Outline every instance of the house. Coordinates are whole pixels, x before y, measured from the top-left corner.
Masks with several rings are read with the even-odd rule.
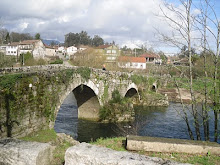
[[[45,56],[48,58],[57,56],[56,55],[56,49],[53,47],[45,44]]]
[[[6,49],[7,45],[0,45],[0,52],[4,54],[6,54]]]
[[[58,51],[61,53],[66,54],[66,48],[64,46],[60,46],[59,48],[58,46]]]
[[[83,45],[79,45],[77,48],[79,53],[80,52],[81,52],[85,50],[91,48],[89,46]]]
[[[118,66],[121,68],[125,68],[140,69],[146,69],[146,58],[142,57],[138,57],[124,56],[120,56],[118,59]]]
[[[19,42],[13,42],[11,43],[6,46],[6,50],[5,54],[7,55],[16,56],[17,58],[18,54],[18,48]]]
[[[143,54],[139,57],[142,57],[146,58],[146,63],[149,64],[160,64],[161,65],[162,64],[162,60],[159,55],[151,53],[152,54],[148,53],[144,53],[146,54]]]
[[[28,52],[32,53],[33,57],[36,58],[44,58],[45,56],[45,47],[42,41],[40,40],[25,40],[19,43],[19,55],[22,54],[24,54]]]
[[[74,55],[77,51],[77,47],[73,46],[71,46],[67,48],[67,55],[70,56]]]
[[[98,52],[106,56],[106,62],[116,62],[117,57],[121,56],[120,55],[120,51],[119,48],[115,45],[102,45],[96,48],[96,52]]]

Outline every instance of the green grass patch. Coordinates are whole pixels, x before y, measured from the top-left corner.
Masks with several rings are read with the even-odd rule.
[[[58,145],[57,145],[53,153],[53,160],[51,164],[54,165],[60,165],[64,163],[65,159],[64,160],[65,156],[65,153],[68,148],[72,146],[70,143],[66,142],[63,143]]]
[[[116,137],[114,138],[100,138],[95,141],[96,142],[91,142],[89,143],[105,147],[110,148],[117,151],[126,151],[126,150],[123,145],[123,141],[127,140],[126,139],[125,137]]]
[[[30,141],[34,141],[39,142],[46,143],[56,140],[56,132],[52,129],[50,130],[42,130],[38,132],[34,133],[24,137],[20,138],[21,140]]]

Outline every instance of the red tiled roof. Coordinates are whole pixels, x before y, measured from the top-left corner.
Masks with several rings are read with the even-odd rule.
[[[131,62],[142,63],[146,63],[146,58],[142,57],[136,57],[124,56],[120,56],[118,60],[120,61],[118,62]]]
[[[113,45],[101,45],[96,48],[98,49],[104,49],[109,47]]]
[[[144,57],[147,58],[145,57],[150,58],[159,58],[159,55],[146,53],[142,55],[139,57]]]
[[[25,40],[21,42],[18,44],[23,45],[27,45],[34,44],[36,42],[41,41],[39,40]]]

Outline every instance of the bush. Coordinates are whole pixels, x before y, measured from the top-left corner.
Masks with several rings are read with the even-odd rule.
[[[12,67],[16,62],[16,57],[14,56],[7,56],[0,52],[0,68],[8,67]]]
[[[50,62],[50,64],[63,64],[63,60],[61,59],[57,59],[57,60]]]

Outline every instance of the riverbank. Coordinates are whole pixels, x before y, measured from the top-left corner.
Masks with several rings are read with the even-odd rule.
[[[53,160],[51,164],[52,165],[62,165],[64,162],[64,157],[66,150],[70,147],[74,145],[74,144],[69,142],[69,140],[62,139],[62,141],[57,135],[54,130],[43,130],[45,131],[40,131],[32,135],[21,138],[22,140],[31,141],[41,142],[45,143],[49,143],[55,147],[53,154]],[[135,153],[153,157],[157,157],[178,162],[186,163],[190,163],[200,165],[207,165],[205,164],[213,165],[218,164],[220,161],[220,157],[215,155],[210,154],[204,155],[183,154],[179,153],[167,153],[149,152],[140,151],[136,152],[132,152]],[[125,142],[126,138],[124,137],[118,137],[116,138],[105,138],[107,139],[102,138],[98,139],[94,142],[89,142],[92,144],[105,147],[110,148],[117,151],[127,151],[124,146],[125,146]]]
[[[166,95],[168,97],[168,101],[170,102],[181,103],[181,99],[182,101],[182,102],[186,104],[190,104],[192,99],[191,100],[191,95],[189,90],[182,88],[179,89],[179,92],[177,88],[159,88],[157,92],[163,95]],[[195,96],[199,103],[200,101],[205,97],[200,94],[201,93],[196,92],[195,95]]]
[[[200,165],[205,165],[209,164],[210,165],[214,165],[219,164],[220,160],[220,159],[219,155],[214,155],[210,154],[210,153],[206,155],[194,154],[175,153],[167,153],[155,152],[137,151],[133,151],[133,152],[144,155],[152,157],[156,157],[160,158],[174,161],[184,163],[188,163]],[[96,141],[91,143],[93,144],[109,148],[119,151],[126,151],[125,147],[125,142],[126,138],[124,137],[119,137],[115,138],[107,138],[105,139],[101,138]]]

